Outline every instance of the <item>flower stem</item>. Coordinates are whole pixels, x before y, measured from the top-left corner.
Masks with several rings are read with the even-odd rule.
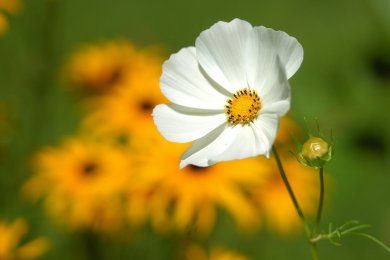
[[[285,173],[281,162],[276,149],[273,145],[272,150],[273,152],[277,163],[280,174],[292,200],[294,205],[301,220],[307,240],[309,244],[310,252],[311,252],[312,260],[319,260],[315,244],[310,241],[311,237],[311,232],[297,201],[290,185],[287,178]]]
[[[320,181],[320,198],[319,205],[318,209],[317,216],[314,229],[312,234],[312,238],[316,237],[318,234],[319,227],[322,210],[324,197],[324,184],[323,171],[323,167],[321,167],[319,171]]]

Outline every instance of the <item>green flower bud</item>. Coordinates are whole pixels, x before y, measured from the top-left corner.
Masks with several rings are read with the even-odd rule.
[[[307,158],[310,160],[317,160],[317,157],[321,158],[325,157],[328,153],[328,145],[325,141],[318,137],[314,137],[312,138],[311,138],[303,144],[302,152],[302,156]]]
[[[334,145],[332,135],[332,130],[331,133],[331,142],[329,143],[321,131],[319,125],[317,118],[316,120],[319,137],[314,137],[306,121],[307,129],[310,139],[306,141],[303,145],[299,143],[295,136],[292,134],[298,149],[299,156],[306,160],[304,161],[300,161],[297,156],[290,151],[296,158],[301,164],[315,168],[321,168],[329,161],[330,161],[334,154]]]

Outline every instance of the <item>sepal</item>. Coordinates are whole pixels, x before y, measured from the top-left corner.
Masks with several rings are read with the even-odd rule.
[[[299,163],[305,166],[308,166],[306,162],[302,161],[299,160],[298,156],[297,156],[291,151],[289,151],[297,160]]]

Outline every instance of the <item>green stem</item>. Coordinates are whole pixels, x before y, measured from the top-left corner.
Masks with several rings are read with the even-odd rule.
[[[310,233],[311,235],[310,229],[305,219],[297,201],[290,185],[287,178],[280,160],[276,149],[274,145],[273,147],[273,151],[279,170],[282,178],[287,189],[292,200],[300,218],[303,225],[306,236],[309,238],[311,237]]]
[[[338,236],[340,237],[343,236],[350,234],[352,234],[351,231],[353,231],[364,228],[370,227],[370,225],[364,224],[365,225],[360,225],[349,229],[344,231],[341,231],[342,227],[339,228],[339,234],[336,232],[338,231],[334,231],[328,234],[321,234],[316,236],[318,237],[313,237],[311,240],[312,243],[315,243],[323,239],[329,239]],[[339,235],[340,234],[340,236]]]
[[[314,229],[312,234],[312,238],[315,238],[318,234],[319,227],[322,211],[324,196],[324,186],[323,171],[323,167],[321,167],[319,172],[320,180],[320,198],[319,205],[318,209],[317,216]]]
[[[286,187],[292,200],[295,207],[303,225],[304,230],[309,246],[312,258],[312,260],[319,260],[318,255],[315,244],[310,241],[311,237],[311,232],[309,227],[300,208],[295,196],[289,183],[280,160],[276,149],[274,145],[272,148],[281,176]]]
[[[317,251],[316,246],[316,244],[311,242],[310,241],[309,239],[308,243],[309,241],[309,245],[311,256],[312,256],[312,260],[319,260]]]

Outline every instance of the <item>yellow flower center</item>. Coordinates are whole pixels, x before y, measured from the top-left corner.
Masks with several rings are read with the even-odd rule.
[[[227,100],[228,105],[225,105],[226,109],[225,113],[228,115],[228,122],[234,124],[252,122],[257,115],[259,110],[261,109],[261,105],[260,98],[254,90],[247,90],[246,88],[242,90],[238,90],[236,93],[232,93],[233,98]]]

